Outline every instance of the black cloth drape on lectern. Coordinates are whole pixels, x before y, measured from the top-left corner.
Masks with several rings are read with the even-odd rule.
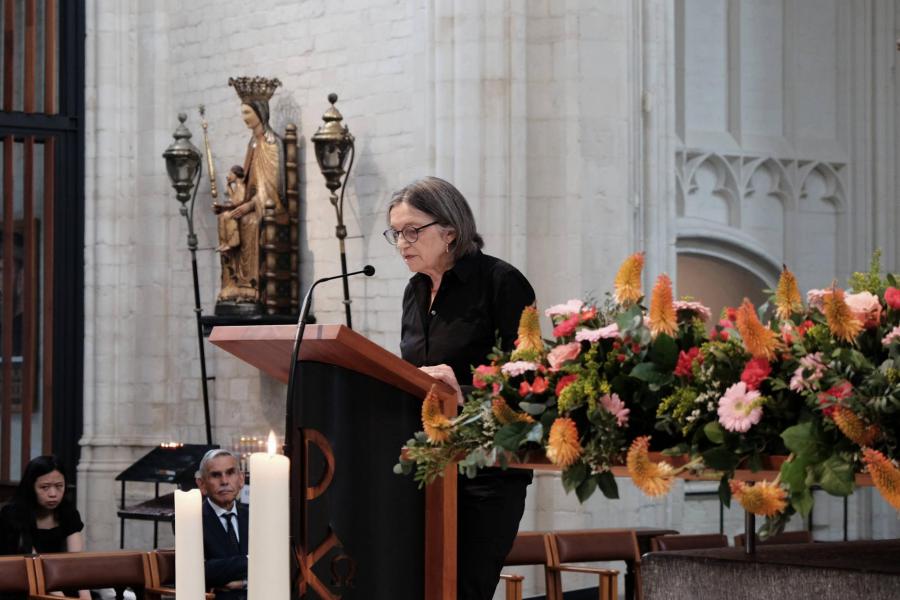
[[[301,535],[299,466],[302,461],[299,428],[315,429],[327,439],[333,452],[335,465],[333,480],[322,496],[308,501],[306,519],[307,554],[312,552],[333,530],[341,544],[330,551],[312,568],[318,579],[336,594],[347,600],[422,599],[424,586],[424,491],[418,489],[412,477],[395,475],[392,471],[402,446],[420,427],[421,400],[380,381],[344,368],[321,363],[302,361],[297,366],[293,404],[296,429],[292,441],[292,506],[295,542]],[[322,453],[309,443],[308,459],[309,463],[308,486],[314,486],[320,481],[324,465]],[[307,591],[306,598],[319,597],[315,592]],[[339,558],[343,554],[349,556],[350,561]]]

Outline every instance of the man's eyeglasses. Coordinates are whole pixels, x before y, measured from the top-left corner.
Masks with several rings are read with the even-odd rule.
[[[392,228],[386,229],[383,233],[383,235],[388,242],[393,245],[397,245],[400,235],[409,243],[412,244],[416,242],[419,236],[419,232],[424,229],[438,223],[438,221],[435,221],[419,227],[409,225],[398,231]]]

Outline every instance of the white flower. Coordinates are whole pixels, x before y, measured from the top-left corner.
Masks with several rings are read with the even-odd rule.
[[[582,329],[576,332],[575,339],[577,341],[587,341],[591,343],[595,343],[602,339],[610,339],[617,338],[619,333],[618,325],[614,323],[598,329]]]
[[[538,365],[536,363],[529,361],[513,361],[507,363],[501,367],[501,372],[511,377],[519,376],[529,371],[536,370]]]
[[[565,303],[554,305],[545,310],[545,316],[549,317],[558,316],[566,316],[580,312],[584,304],[580,299],[572,299]]]

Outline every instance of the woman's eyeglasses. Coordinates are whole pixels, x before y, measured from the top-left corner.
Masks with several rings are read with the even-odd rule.
[[[424,229],[438,223],[438,221],[435,221],[419,227],[408,225],[399,231],[392,228],[386,229],[383,233],[383,235],[388,242],[393,245],[397,245],[399,238],[401,235],[407,242],[411,244],[416,242],[419,236],[419,232]]]

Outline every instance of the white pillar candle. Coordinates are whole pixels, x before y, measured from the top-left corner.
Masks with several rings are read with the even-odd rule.
[[[198,488],[188,491],[175,490],[176,591],[180,600],[205,600],[205,584],[202,519],[202,498]]]
[[[248,600],[290,600],[289,491],[289,458],[275,453],[276,440],[273,432],[269,433],[268,453],[255,453],[250,456],[249,465],[250,485],[249,554],[248,577]]]

